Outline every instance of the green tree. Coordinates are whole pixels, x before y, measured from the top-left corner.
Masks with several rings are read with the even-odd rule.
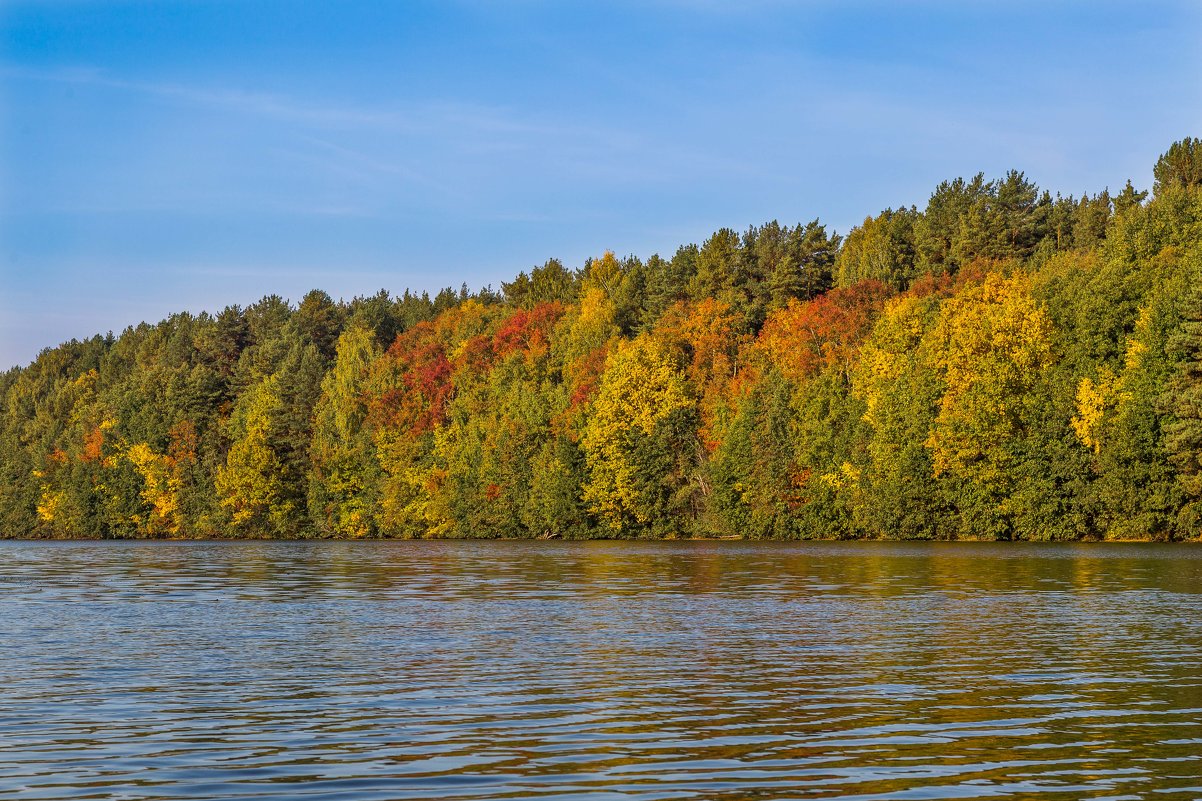
[[[861,493],[854,508],[857,521],[872,537],[914,539],[954,538],[957,533],[954,506],[947,497],[946,482],[935,475],[932,451],[924,445],[933,428],[939,404],[946,387],[923,347],[924,340],[935,327],[941,306],[938,296],[908,296],[891,301],[864,346],[853,374],[853,392],[864,404],[863,420],[870,431],[866,447],[859,464]]]
[[[1166,189],[1173,186],[1187,188],[1202,185],[1202,139],[1187,138],[1173,143],[1165,154],[1160,157],[1154,168],[1154,192],[1158,197]]]
[[[1180,536],[1202,537],[1202,281],[1196,276],[1183,302],[1180,326],[1168,342],[1169,353],[1177,360],[1175,371],[1161,399],[1162,406],[1168,413],[1165,442],[1168,459],[1175,469],[1182,489],[1189,502],[1183,509],[1176,527]]]
[[[961,264],[960,260],[968,249],[962,231],[965,221],[972,210],[988,198],[992,190],[992,184],[985,181],[983,173],[979,173],[970,181],[959,178],[941,183],[935,190],[922,214],[914,223],[914,244],[917,262],[916,267],[919,274],[933,274],[954,273]]]
[[[912,208],[888,209],[877,216],[865,218],[862,224],[852,229],[839,252],[835,268],[837,287],[846,288],[865,280],[873,279],[881,281],[900,291],[907,289],[916,276],[916,259],[914,239],[914,226],[919,216],[917,210]]]
[[[774,369],[755,383],[738,402],[735,416],[713,455],[709,470],[715,521],[709,524],[712,530],[755,538],[788,538],[796,535],[794,511],[800,504],[794,434],[792,427],[794,416],[792,401],[795,386]]]

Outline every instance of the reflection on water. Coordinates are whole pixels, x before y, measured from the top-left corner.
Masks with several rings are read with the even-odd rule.
[[[509,542],[133,543],[7,543],[0,544],[0,796],[18,798],[494,799],[723,799],[1202,798],[1202,550],[1186,546],[1057,546],[964,544],[608,543]]]

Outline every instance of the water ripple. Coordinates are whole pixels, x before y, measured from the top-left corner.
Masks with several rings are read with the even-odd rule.
[[[1202,795],[1202,552],[1185,546],[998,546],[963,544],[523,543],[476,542],[292,543],[0,543],[0,796],[17,799],[786,799],[1197,799]]]

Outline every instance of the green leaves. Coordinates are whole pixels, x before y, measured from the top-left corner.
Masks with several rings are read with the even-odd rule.
[[[843,240],[818,221],[719,230],[700,245],[684,245],[671,258],[604,255],[573,269],[553,259],[493,291],[385,292],[342,303],[315,289],[295,306],[277,295],[214,315],[184,315],[44,351],[32,365],[0,375],[0,520],[7,533],[43,536],[676,536],[980,538],[1181,537],[1202,535],[1202,179],[1199,140],[1176,142],[1156,166],[1156,197],[1135,189],[1053,199],[1019,172],[943,182],[924,209],[900,208],[868,217]]]

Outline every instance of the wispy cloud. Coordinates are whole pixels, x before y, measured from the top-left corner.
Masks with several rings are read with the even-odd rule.
[[[301,140],[316,147],[322,155],[318,156],[310,152],[302,153],[292,152],[291,156],[299,160],[312,162],[320,159],[327,167],[335,163],[347,174],[364,181],[373,180],[382,175],[399,177],[409,182],[437,192],[446,197],[454,197],[459,194],[446,183],[435,179],[425,172],[395,160],[382,158],[365,151],[314,136],[304,135]]]
[[[455,130],[510,136],[565,137],[612,141],[621,141],[626,135],[605,126],[569,124],[540,117],[504,106],[452,100],[395,102],[386,105],[337,105],[309,102],[287,95],[225,87],[202,86],[175,82],[154,82],[125,79],[95,67],[68,67],[41,69],[8,65],[0,67],[0,76],[11,79],[23,79],[127,91],[193,105],[215,107],[230,111],[306,124],[314,127],[371,130],[378,132],[421,135]]]
[[[519,160],[533,159],[591,179],[623,180],[619,154],[646,153],[650,142],[630,125],[612,124],[603,119],[566,120],[560,115],[443,97],[438,99],[400,99],[374,104],[332,104],[276,93],[166,81],[131,80],[94,67],[35,68],[0,65],[0,80],[42,82],[122,92],[200,109],[217,110],[244,121],[257,140],[241,143],[240,159],[276,160],[296,166],[293,175],[317,181],[321,175],[345,189],[356,188],[364,192],[360,203],[295,203],[295,197],[278,202],[253,201],[267,211],[298,207],[315,214],[368,214],[374,187],[421,189],[423,202],[470,203],[478,194],[475,177],[505,171]],[[161,164],[159,175],[164,180],[211,154],[216,144],[196,142],[185,163]],[[52,210],[104,212],[115,208],[65,196]],[[664,158],[636,168],[627,178],[651,177],[676,157],[675,149]],[[120,207],[129,210],[187,211],[187,204],[156,203]],[[141,155],[172,147],[172,141],[160,139]],[[199,136],[185,127],[178,142]],[[213,124],[217,118],[197,118],[198,126]],[[196,183],[184,180],[195,200]],[[217,195],[210,200],[227,204],[231,199]]]
[[[233,111],[324,126],[341,127],[345,126],[383,128],[399,131],[417,130],[412,119],[401,113],[385,110],[308,104],[282,95],[236,89],[204,87],[178,83],[138,81],[115,77],[103,70],[91,67],[68,67],[45,69],[5,66],[0,71],[4,77],[122,90],[197,105],[217,107]]]

